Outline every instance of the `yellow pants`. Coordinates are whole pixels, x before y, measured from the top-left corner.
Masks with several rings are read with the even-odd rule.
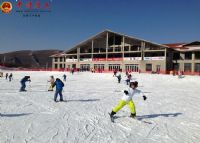
[[[120,100],[120,101],[117,106],[113,109],[113,112],[117,112],[121,109],[126,105],[128,105],[130,109],[130,111],[133,115],[134,114],[136,113],[135,108],[134,102],[132,100],[127,102],[123,100]]]

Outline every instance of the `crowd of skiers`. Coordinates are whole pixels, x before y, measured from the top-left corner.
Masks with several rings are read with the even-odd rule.
[[[117,106],[113,108],[110,114],[111,120],[112,120],[115,114],[126,105],[128,105],[130,109],[130,117],[133,117],[133,119],[136,115],[135,105],[133,99],[132,101],[132,97],[136,94],[141,94],[144,100],[148,99],[147,98],[140,90],[137,90],[138,84],[138,82],[133,80],[131,73],[127,72],[126,73],[126,80],[125,80],[127,87],[127,89],[124,89],[122,98],[121,99],[117,105]],[[50,79],[46,81],[50,83],[49,84],[48,91],[54,91],[54,87],[55,87],[54,100],[56,102],[58,102],[57,98],[59,94],[59,97],[60,101],[63,101],[63,97],[62,90],[63,92],[64,83],[62,82],[66,82],[67,78],[67,74],[63,74],[63,80],[62,80],[58,78],[55,79],[54,76],[50,76]],[[31,82],[31,77],[29,76],[24,76],[20,81],[21,85],[20,90],[20,92],[25,92],[26,90],[26,82]],[[117,77],[118,83],[121,83],[122,75],[122,70],[114,70],[113,73],[113,77]],[[13,77],[12,73],[8,74],[7,72],[5,75],[6,81],[8,78],[10,82],[11,81]],[[74,69],[70,72],[73,74],[74,73]]]
[[[53,91],[53,88],[56,87],[55,93],[54,96],[54,101],[57,102],[57,98],[58,94],[60,97],[60,101],[63,101],[63,97],[62,93],[64,85],[64,83],[58,78],[54,79],[54,76],[50,76],[50,78],[47,82],[51,83],[50,84],[48,90],[49,91]],[[31,82],[31,80],[30,76],[24,76],[20,81],[21,85],[20,92],[24,92],[28,90],[24,89],[26,88],[26,82]],[[63,77],[63,81],[66,81],[66,76],[64,73]]]
[[[11,72],[10,74],[8,73],[5,74],[5,79],[9,81],[10,83],[13,79],[13,74]],[[3,77],[3,72],[0,72],[0,77]]]

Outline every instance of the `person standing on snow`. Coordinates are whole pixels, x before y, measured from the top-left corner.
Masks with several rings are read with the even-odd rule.
[[[47,81],[51,83],[50,84],[48,90],[49,91],[53,91],[53,85],[55,81],[54,76],[50,76],[50,80]]]
[[[130,82],[129,88],[126,90],[124,90],[124,94],[117,106],[114,108],[113,109],[111,113],[110,114],[111,119],[113,119],[113,116],[121,109],[126,105],[128,105],[130,109],[131,115],[130,113],[130,117],[134,118],[135,116],[136,118],[136,112],[134,103],[132,99],[132,97],[136,94],[142,94],[143,99],[146,100],[147,98],[146,96],[141,93],[141,91],[136,89],[138,86],[138,82],[136,81],[134,82]]]
[[[118,83],[122,82],[121,81],[121,71],[117,73],[116,76],[118,80]]]
[[[6,73],[6,81],[8,77],[8,73]]]
[[[117,71],[115,68],[113,72],[113,77],[116,77]]]
[[[66,77],[67,77],[65,73],[63,76],[63,81],[67,82],[66,81]]]
[[[13,78],[12,72],[9,76],[9,79],[10,83]]]
[[[60,101],[63,101],[63,97],[62,92],[64,85],[64,83],[58,78],[56,78],[56,80],[53,85],[52,87],[56,86],[56,90],[54,96],[54,101],[57,102],[57,97],[59,93],[60,96]]]
[[[71,70],[72,75],[73,75],[75,70],[74,69],[73,67]]]
[[[20,91],[23,92],[21,91],[26,91],[25,88],[26,88],[26,84],[24,84],[28,81],[31,82],[30,77],[31,76],[25,76],[22,80],[21,78],[20,84],[21,82],[21,86]]]
[[[133,75],[129,74],[128,73],[126,81],[127,85],[130,83],[132,76]]]

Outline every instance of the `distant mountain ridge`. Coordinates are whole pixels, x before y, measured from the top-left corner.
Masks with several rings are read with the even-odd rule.
[[[34,51],[30,50],[23,50],[19,51],[16,51],[0,54],[0,65],[3,65],[9,67],[14,67],[31,68],[51,68],[52,66],[52,59],[50,57],[51,55],[56,54],[63,52],[64,51],[58,50],[38,50]]]

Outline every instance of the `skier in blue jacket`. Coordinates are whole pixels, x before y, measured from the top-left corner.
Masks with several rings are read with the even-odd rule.
[[[28,81],[31,82],[30,77],[31,76],[25,76],[22,80],[21,78],[20,84],[21,82],[21,86],[20,91],[26,91],[25,88],[26,88],[26,84],[24,84]]]
[[[60,101],[63,101],[63,97],[62,92],[64,85],[64,83],[58,78],[56,78],[56,80],[53,85],[52,87],[56,86],[56,90],[54,96],[54,101],[57,102],[57,97],[59,93],[60,96]]]

